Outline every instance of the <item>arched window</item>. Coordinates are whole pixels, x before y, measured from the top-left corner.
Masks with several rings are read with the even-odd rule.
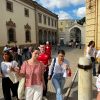
[[[29,30],[28,29],[25,33],[25,36],[26,42],[31,42],[31,35]]]
[[[8,31],[8,40],[9,44],[11,42],[16,42],[15,30],[12,28],[11,27]]]

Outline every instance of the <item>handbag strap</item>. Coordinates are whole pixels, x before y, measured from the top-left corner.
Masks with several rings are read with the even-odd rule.
[[[53,74],[56,61],[56,58],[54,58],[53,65],[51,73],[51,77]]]

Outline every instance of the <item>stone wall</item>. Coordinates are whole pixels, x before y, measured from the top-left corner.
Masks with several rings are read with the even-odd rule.
[[[100,0],[86,0],[86,40],[85,38],[86,46],[89,42],[90,41],[92,40],[95,41],[96,47],[98,49],[100,49],[100,11],[99,13],[100,9]]]

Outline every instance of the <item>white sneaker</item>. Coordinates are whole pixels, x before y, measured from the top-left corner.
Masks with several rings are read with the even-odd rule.
[[[44,100],[48,100],[46,96],[43,96],[42,100],[43,99]]]

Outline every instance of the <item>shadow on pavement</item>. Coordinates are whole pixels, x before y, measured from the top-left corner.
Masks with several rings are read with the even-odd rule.
[[[93,99],[95,99],[97,95],[97,90],[93,90]]]
[[[73,91],[73,92],[69,98],[67,99],[65,96],[64,100],[78,100],[78,91]]]
[[[48,100],[56,100],[56,94],[53,92],[48,91],[47,96]]]
[[[1,99],[0,100],[5,100],[3,98]]]

